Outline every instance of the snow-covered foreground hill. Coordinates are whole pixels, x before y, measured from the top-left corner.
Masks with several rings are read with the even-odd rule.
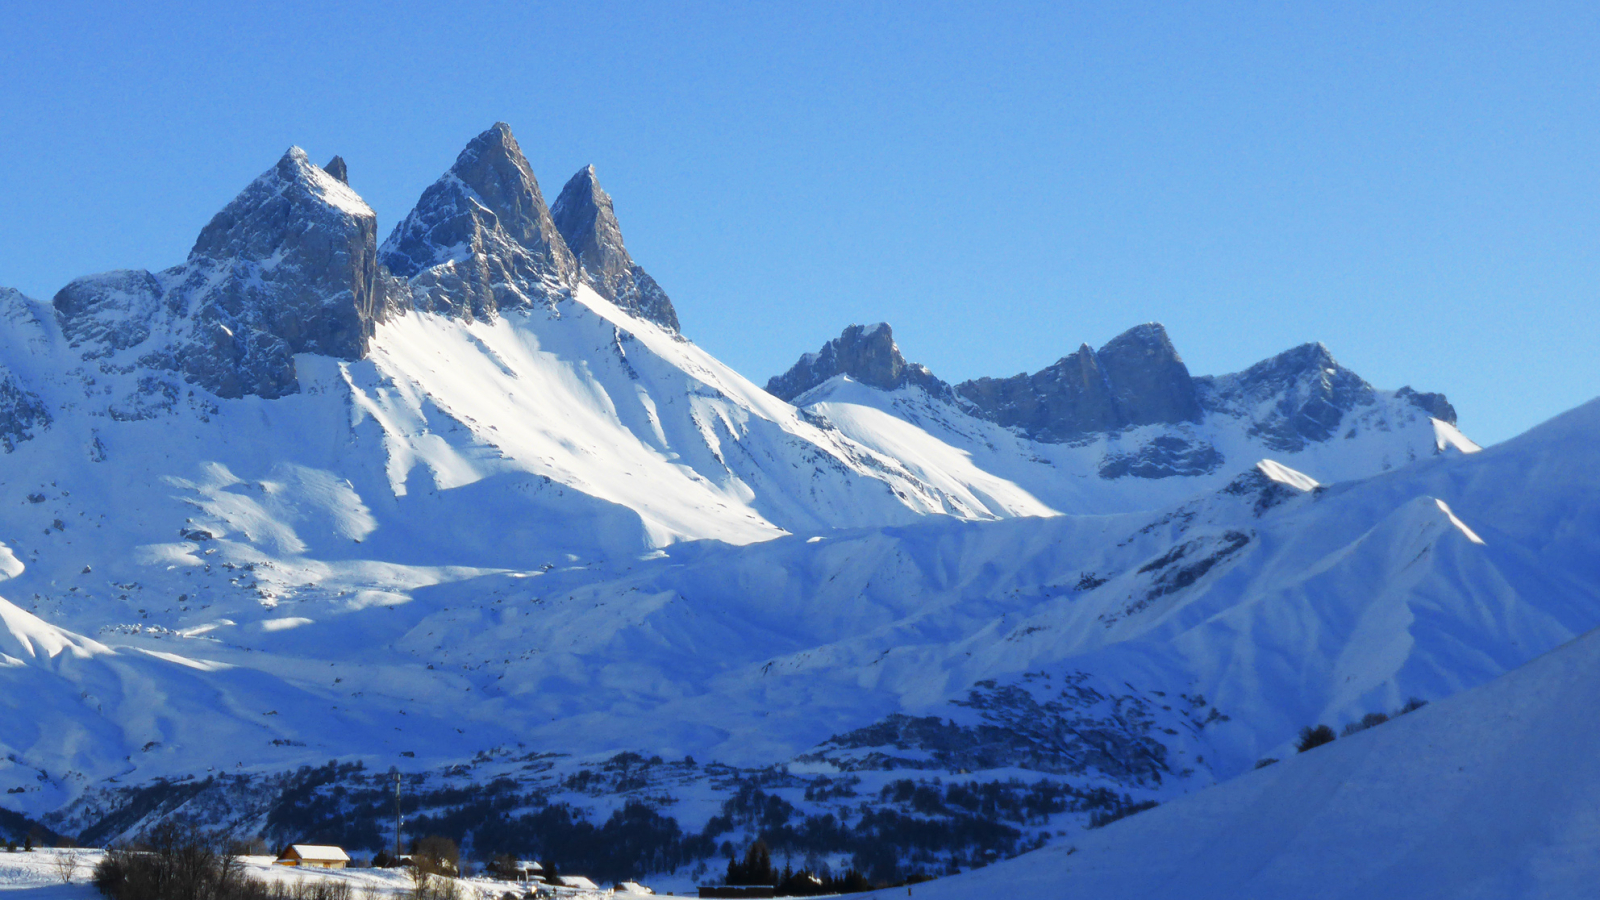
[[[1506,899],[1593,897],[1600,870],[1594,836],[1600,827],[1600,760],[1592,750],[1600,739],[1600,717],[1593,716],[1593,699],[1600,691],[1600,632],[1589,633],[1486,685],[1223,784],[995,866],[916,887],[916,896],[933,899],[982,897],[1238,898],[1243,897]]]

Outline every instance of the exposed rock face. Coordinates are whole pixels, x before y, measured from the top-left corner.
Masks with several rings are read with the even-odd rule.
[[[583,279],[599,294],[635,316],[651,321],[673,332],[679,331],[678,319],[670,300],[654,279],[632,260],[626,249],[610,196],[599,186],[593,166],[586,166],[566,182],[551,211],[554,224],[581,267]]]
[[[31,439],[51,425],[52,420],[47,403],[31,388],[23,374],[16,371],[8,363],[13,361],[22,362],[31,357],[48,357],[53,349],[46,325],[40,319],[41,306],[13,289],[0,287],[0,354],[0,387],[0,447],[7,453],[14,451],[18,444]]]
[[[148,340],[158,320],[182,313],[180,308],[163,315],[163,299],[166,289],[161,279],[145,270],[118,270],[75,280],[59,291],[52,301],[64,335],[71,345],[81,348],[86,358],[98,358],[139,345]]]
[[[341,156],[335,155],[323,168],[325,172],[339,181],[347,185],[349,185],[347,165]]]
[[[14,451],[18,443],[31,439],[37,431],[48,428],[52,420],[47,408],[39,397],[27,389],[17,376],[4,366],[0,366],[0,446],[8,453]]]
[[[1209,443],[1177,435],[1159,435],[1131,453],[1108,454],[1101,463],[1099,474],[1102,478],[1111,479],[1127,476],[1150,479],[1207,474],[1217,469],[1225,461],[1223,455]]]
[[[1457,421],[1457,414],[1443,393],[1429,392],[1418,392],[1408,386],[1404,386],[1396,391],[1396,396],[1404,399],[1426,412],[1433,418],[1454,425]]]
[[[1272,449],[1289,452],[1301,450],[1308,443],[1326,441],[1335,434],[1346,413],[1375,402],[1376,390],[1353,372],[1339,365],[1323,344],[1304,344],[1233,375],[1199,379],[1201,402],[1207,409],[1255,419],[1251,432]],[[1258,410],[1270,403],[1265,415]]]
[[[1068,442],[1134,425],[1198,421],[1202,413],[1192,379],[1161,325],[1147,323],[1118,336],[1096,352],[1087,345],[1036,374],[1021,374],[1003,379],[983,378],[958,384],[954,389],[979,415],[1045,442]]]
[[[579,276],[579,265],[555,226],[530,167],[507,125],[499,122],[469,143],[446,174],[424,191],[417,205],[381,247],[382,262],[395,275],[409,280],[415,305],[468,318],[493,318],[500,309],[551,305],[570,294]]]
[[[1210,424],[1241,431],[1269,451],[1296,452],[1338,436],[1353,438],[1364,430],[1387,431],[1418,419],[1412,407],[1453,425],[1456,413],[1444,396],[1403,388],[1391,394],[1380,392],[1337,363],[1321,344],[1307,344],[1229,376],[1193,378],[1160,324],[1145,324],[1126,331],[1096,351],[1086,345],[1039,372],[1003,378],[982,378],[949,387],[923,368],[905,363],[885,326],[851,327],[819,352],[806,354],[791,370],[769,381],[767,391],[791,401],[841,372],[863,384],[890,391],[912,382],[923,385],[931,395],[955,402],[966,414],[993,422],[1037,442],[1104,447],[1096,473],[1105,480],[1132,477],[1146,480],[1210,474],[1228,463]]]
[[[1096,355],[1112,393],[1116,409],[1128,425],[1164,424],[1198,421],[1202,413],[1191,376],[1162,326],[1158,324],[1147,324],[1135,327],[1108,342]]]
[[[819,352],[806,354],[787,372],[769,380],[765,390],[787,402],[841,373],[866,385],[891,391],[909,385],[921,387],[933,396],[952,398],[949,386],[935,377],[926,367],[905,361],[894,341],[891,328],[885,322],[870,326],[852,325],[846,328],[839,338],[829,341]]]
[[[301,149],[292,147],[274,167],[253,182],[203,229],[185,264],[158,274],[127,270],[79,279],[58,292],[53,302],[65,338],[89,359],[134,352],[140,365],[181,371],[191,381],[222,397],[279,396],[297,391],[293,353],[316,353],[347,359],[364,357],[376,325],[394,305],[377,266],[375,214],[345,183],[310,163]]]
[[[1077,440],[1090,434],[1114,430],[1119,424],[1112,392],[1093,350],[1086,343],[1080,349],[1047,368],[1031,375],[1024,373],[1002,379],[984,377],[957,385],[955,391],[982,417],[1021,431],[1032,439],[1049,442]]]

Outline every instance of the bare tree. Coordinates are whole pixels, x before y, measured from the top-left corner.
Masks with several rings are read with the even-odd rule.
[[[56,875],[63,885],[70,884],[76,875],[80,866],[80,857],[79,850],[75,848],[61,848],[56,850],[53,866]]]

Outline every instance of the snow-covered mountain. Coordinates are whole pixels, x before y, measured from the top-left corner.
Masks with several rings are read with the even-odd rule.
[[[1144,325],[1035,374],[950,385],[901,357],[888,327],[853,328],[761,390],[683,336],[671,300],[626,251],[612,202],[588,167],[571,178],[551,210],[508,127],[478,135],[383,243],[341,160],[320,169],[293,148],[211,221],[182,266],[79,278],[48,303],[0,292],[0,712],[5,802],[60,829],[112,837],[184,805],[242,829],[288,829],[271,804],[306,794],[287,772],[332,758],[478,785],[498,778],[605,812],[632,797],[699,829],[753,784],[816,816],[867,803],[838,779],[876,791],[897,779],[1046,777],[1077,800],[1041,815],[1075,826],[1092,810],[1193,789],[1246,770],[1312,721],[1343,721],[1480,684],[1600,623],[1600,499],[1593,484],[1600,408],[1593,404],[1483,453],[1459,433],[1442,395],[1376,390],[1311,344],[1229,376],[1192,378],[1160,326]],[[157,804],[145,784],[212,774]]]
[[[1479,449],[1455,428],[1456,413],[1442,394],[1378,390],[1338,363],[1321,343],[1300,346],[1240,372],[1216,377],[1192,377],[1160,324],[1137,325],[1096,351],[1086,346],[1038,373],[948,385],[923,366],[905,361],[886,323],[867,327],[854,325],[766,386],[859,443],[904,461],[920,478],[949,492],[963,492],[996,514],[1038,514],[1037,506],[1066,513],[1102,513],[1156,508],[1222,485],[1258,459],[1273,458],[1326,482],[1362,477],[1436,455]],[[1031,506],[1015,498],[1018,488],[1034,501]],[[1002,484],[1010,494],[991,497]]]

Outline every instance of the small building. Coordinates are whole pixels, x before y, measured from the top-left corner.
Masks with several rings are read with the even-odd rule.
[[[598,885],[591,880],[583,876],[575,875],[561,875],[562,886],[582,891],[595,892],[600,890]]]
[[[291,844],[278,857],[274,864],[288,866],[332,869],[345,869],[351,859],[340,847],[325,845]]]

